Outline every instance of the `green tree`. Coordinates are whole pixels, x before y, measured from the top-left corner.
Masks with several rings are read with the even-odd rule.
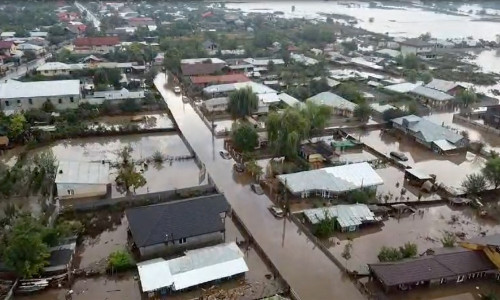
[[[249,152],[253,151],[256,146],[257,148],[258,142],[258,134],[254,126],[248,122],[242,121],[244,122],[234,122],[232,128],[231,135],[231,139],[235,148],[241,152]]]
[[[433,78],[431,73],[429,72],[423,72],[419,74],[420,79],[425,83],[427,84],[427,83],[431,82]]]
[[[417,245],[413,243],[408,242],[401,246],[399,248],[400,253],[401,251],[402,258],[408,258],[415,257],[417,254],[418,250]]]
[[[456,237],[454,233],[447,231],[445,231],[441,239],[441,241],[443,245],[443,247],[454,247],[456,242]]]
[[[418,74],[416,70],[414,69],[408,69],[410,70],[406,70],[404,73],[405,78],[410,82],[415,83],[417,80]]]
[[[398,248],[389,247],[383,246],[377,256],[380,262],[392,262],[401,260],[403,258],[402,254]]]
[[[470,174],[466,176],[461,185],[464,192],[469,195],[477,195],[486,190],[487,186],[487,181],[485,177],[481,174]]]
[[[261,166],[257,164],[256,160],[254,159],[252,159],[246,163],[245,166],[246,171],[252,175],[252,176],[258,180],[263,174],[263,170]]]
[[[135,112],[140,111],[141,107],[137,100],[136,99],[128,98],[126,100],[119,104],[119,107],[122,111],[127,112]]]
[[[108,269],[112,272],[120,272],[125,271],[134,267],[135,264],[133,259],[131,255],[125,250],[118,250],[116,251],[111,253],[108,258]]]
[[[347,241],[349,242],[344,246],[344,248],[341,254],[341,255],[344,259],[349,260],[351,258],[351,254],[352,248],[353,246],[351,241]]]
[[[229,100],[228,111],[235,117],[239,118],[243,118],[250,115],[256,111],[258,107],[258,98],[256,94],[252,90],[249,86],[248,88],[243,88],[233,92],[229,96]]]
[[[342,42],[341,44],[347,52],[350,52],[358,50],[358,46],[356,42],[354,41],[344,41],[346,42]]]
[[[267,68],[269,72],[274,72],[275,70],[275,65],[273,61],[274,60],[269,60],[268,65],[267,63]]]
[[[132,150],[131,146],[127,146],[120,149],[119,154],[119,170],[118,175],[115,180],[118,185],[124,186],[126,191],[129,192],[131,187],[135,190],[145,185],[147,182],[142,174],[136,170],[135,164],[131,156]]]
[[[332,108],[328,106],[324,105],[318,105],[312,102],[306,102],[306,105],[301,110],[302,115],[306,118],[310,126],[308,135],[310,135],[314,132],[322,131],[331,117],[332,113]]]
[[[7,266],[15,270],[16,274],[24,278],[31,278],[41,273],[46,265],[48,264],[49,252],[48,246],[42,241],[42,233],[43,229],[39,222],[30,216],[24,216],[16,221],[11,230],[6,235],[6,247],[3,252],[3,258]]]
[[[271,112],[268,116],[266,123],[266,127],[268,134],[268,139],[276,155],[285,157],[290,160],[295,159],[298,155],[297,151],[301,141],[308,136],[310,129],[310,123],[298,109],[294,108],[288,108],[283,113]]]
[[[478,101],[478,99],[474,89],[473,88],[469,88],[458,93],[457,97],[460,102],[466,107],[470,106],[469,105],[474,103]]]
[[[354,116],[359,120],[363,122],[367,122],[369,119],[371,115],[371,109],[370,105],[366,102],[362,102],[358,104],[354,111]]]
[[[23,114],[17,113],[12,116],[11,115],[10,121],[8,127],[8,135],[9,139],[14,140],[16,140],[20,138],[23,134],[25,130],[26,124],[26,120]]]
[[[365,101],[364,97],[363,96],[360,92],[355,84],[348,82],[350,83],[343,83],[339,86],[338,91],[339,95],[346,99],[355,103],[360,103]]]
[[[326,238],[330,237],[333,233],[335,229],[335,218],[330,215],[329,211],[325,209],[323,212],[323,218],[320,218],[319,222],[313,226],[313,231],[315,236],[319,238]]]
[[[408,114],[404,111],[396,108],[392,108],[383,112],[382,117],[384,121],[389,121],[393,119],[401,117],[406,115]]]
[[[493,185],[495,189],[498,189],[500,185],[500,158],[496,157],[497,158],[490,158],[486,163],[482,170],[482,173],[488,182],[492,185]]]

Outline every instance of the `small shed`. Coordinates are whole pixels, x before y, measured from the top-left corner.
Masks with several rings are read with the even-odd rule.
[[[421,187],[426,181],[431,181],[435,179],[430,175],[418,169],[415,169],[411,168],[409,169],[405,169],[405,172],[404,179],[410,182],[410,184]]]

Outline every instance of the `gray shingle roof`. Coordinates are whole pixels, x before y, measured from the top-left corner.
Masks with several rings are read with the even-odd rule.
[[[439,79],[434,79],[426,85],[425,86],[425,87],[433,89],[444,92],[447,92],[458,86],[458,84],[454,82],[450,81],[443,80]]]
[[[425,141],[429,143],[435,141],[442,140],[446,140],[453,144],[454,144],[463,139],[463,136],[452,131],[444,127],[422,118],[414,115],[410,115],[398,118],[392,120],[392,122],[405,127],[415,135],[419,134]]]
[[[496,269],[495,265],[487,258],[483,251],[475,251],[466,250],[449,253],[446,253],[392,263],[368,264],[371,270],[386,286],[391,286],[429,280],[461,275],[478,272],[492,270]]]
[[[167,203],[134,208],[126,210],[126,215],[129,222],[129,226],[135,243],[139,247],[147,246],[165,242],[168,234],[168,240],[173,240],[206,234],[224,230],[224,225],[219,214],[229,210],[229,205],[224,196],[220,194]]]

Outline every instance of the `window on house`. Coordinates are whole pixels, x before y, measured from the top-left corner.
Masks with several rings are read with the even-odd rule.
[[[59,105],[60,104],[62,103],[62,99],[60,97],[58,100]]]
[[[5,105],[7,106],[11,106],[10,105],[9,101],[5,101]]]
[[[21,104],[21,100],[19,98],[17,101],[17,104]]]
[[[183,238],[179,239],[179,244],[185,244],[186,242],[186,238]]]
[[[51,103],[49,102],[51,102],[50,98],[47,98],[47,102]]]
[[[70,195],[74,195],[75,193],[74,194],[74,189],[69,189],[67,191],[69,196]]]
[[[32,98],[29,98],[28,100],[30,105],[34,104],[33,103],[33,102]]]
[[[465,277],[466,276],[462,275],[457,278],[457,283],[460,283],[464,281]]]
[[[440,283],[441,284],[445,284],[446,282],[446,278],[441,278]]]
[[[70,102],[73,103],[74,101],[74,97],[70,97]]]

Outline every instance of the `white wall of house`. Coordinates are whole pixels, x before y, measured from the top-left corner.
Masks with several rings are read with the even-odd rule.
[[[62,95],[64,96],[48,97],[36,97],[28,98],[6,99],[0,99],[0,102],[2,110],[13,110],[17,109],[20,110],[41,109],[45,102],[49,101],[54,104],[55,108],[59,110],[70,109],[77,109],[80,101],[80,95]]]
[[[44,76],[62,76],[71,74],[69,69],[62,70],[64,69],[61,69],[57,70],[48,70],[38,71],[38,73]]]
[[[91,53],[106,54],[112,52],[115,50],[115,46],[111,46],[103,45],[105,46],[101,46],[83,47],[82,48],[76,47],[74,49],[74,53],[79,54],[93,54]]]
[[[190,249],[200,248],[206,246],[218,244],[224,241],[224,232],[216,232],[212,233],[186,238],[185,241],[186,242],[175,239],[174,242],[170,241],[169,243],[162,243],[145,247],[140,247],[139,250],[142,258],[146,257],[150,257],[157,256],[163,254],[167,254],[178,253]]]
[[[418,47],[406,45],[401,45],[401,52],[403,56],[405,56],[409,54],[415,54],[413,55],[421,54],[425,53],[432,52],[433,48],[434,47],[428,46],[430,47]]]
[[[83,184],[75,183],[77,184],[71,183],[56,183],[57,191],[59,199],[72,199],[86,197],[93,197],[106,195],[107,191],[107,184]]]

